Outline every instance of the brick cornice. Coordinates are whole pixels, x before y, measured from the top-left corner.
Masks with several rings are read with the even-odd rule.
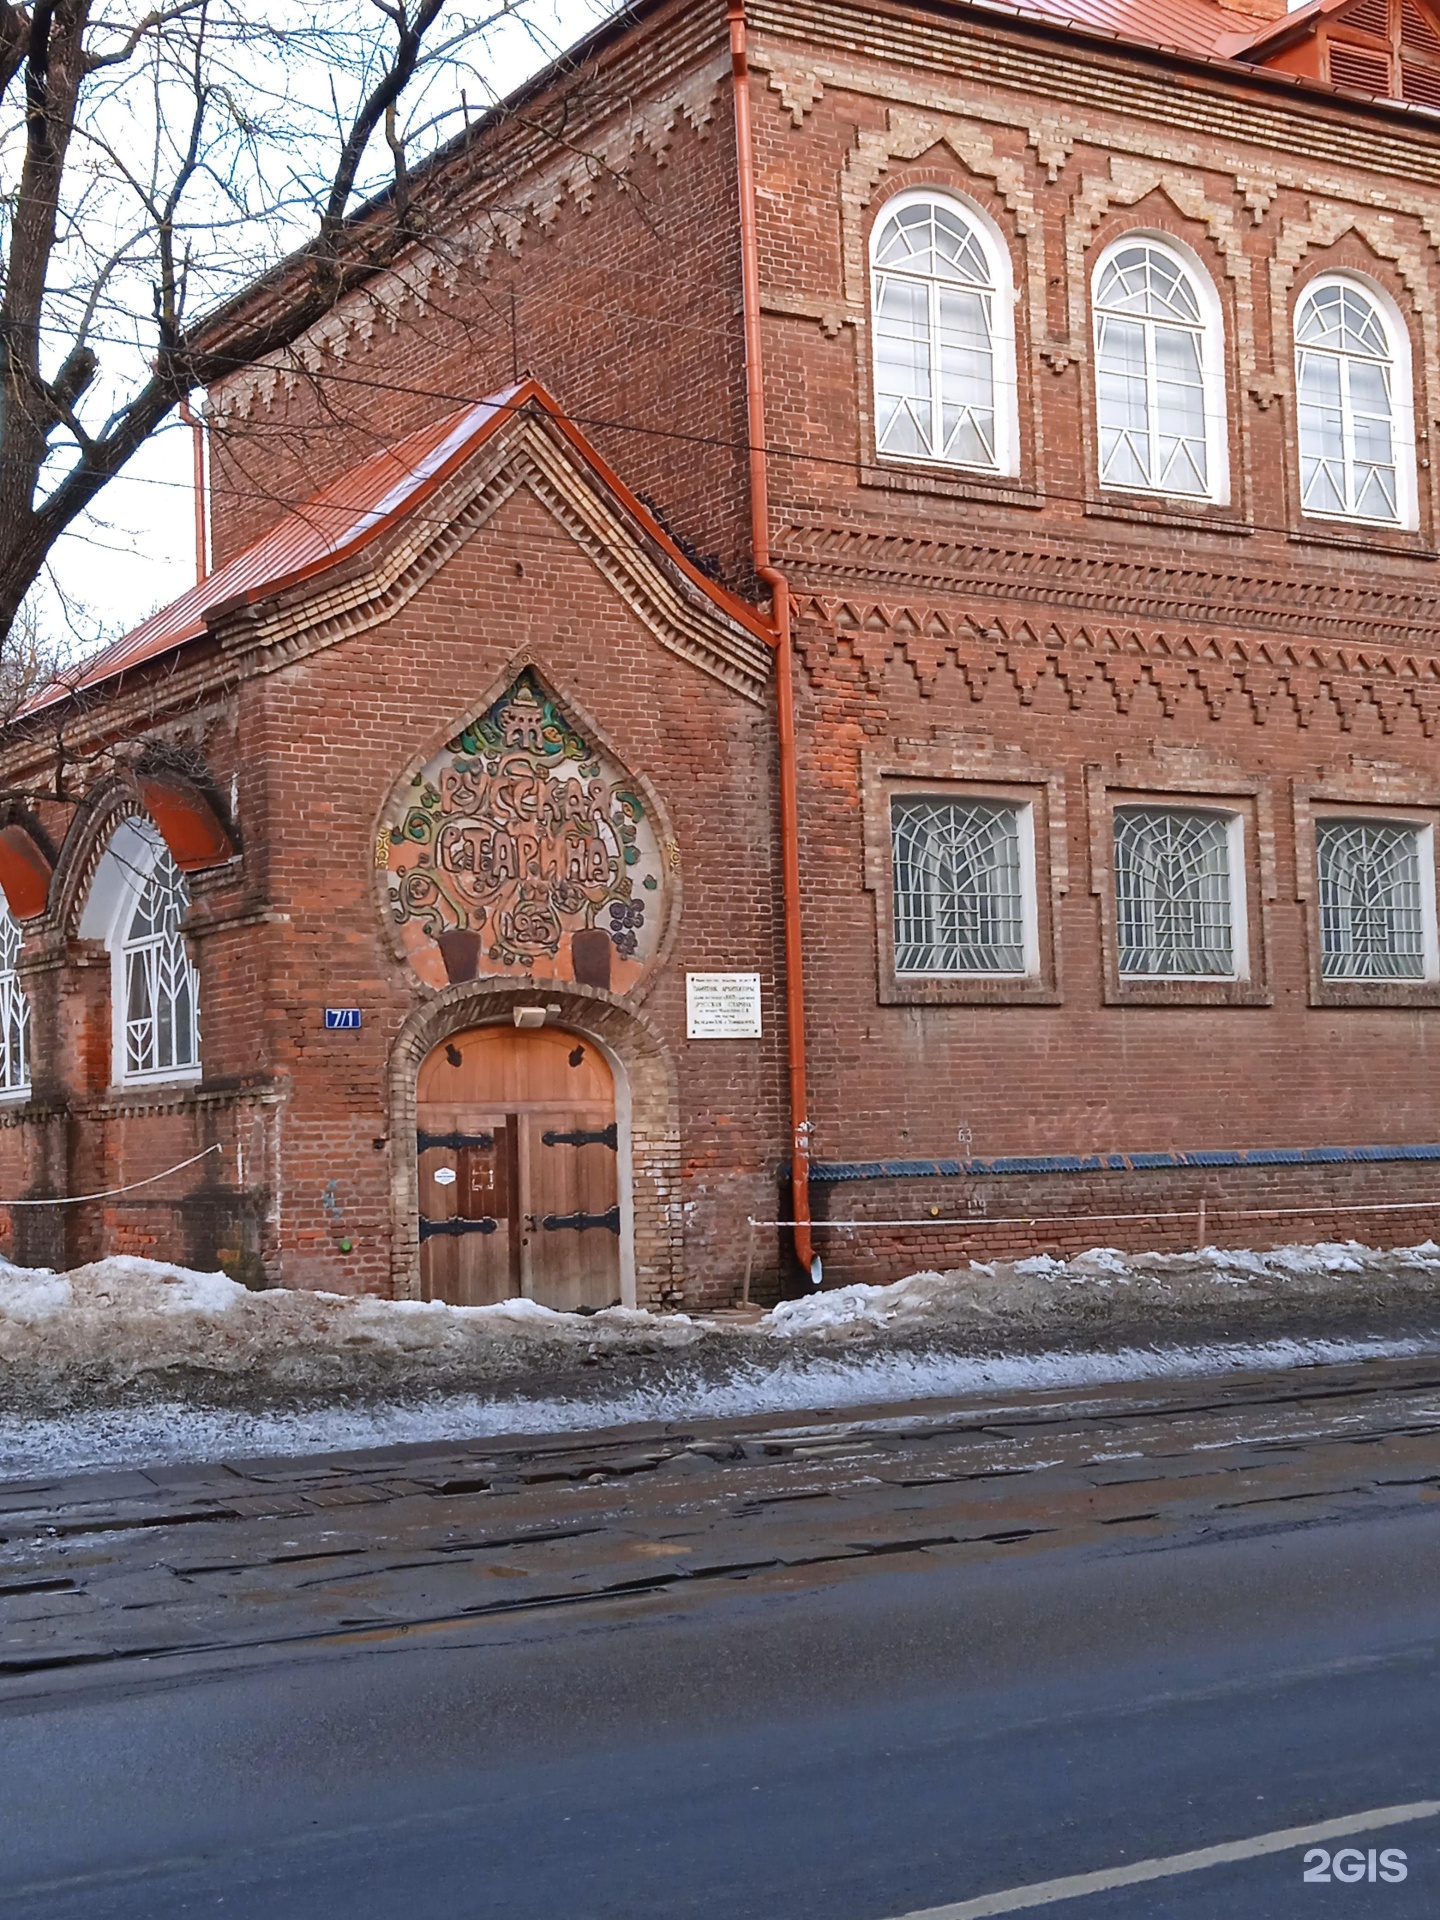
[[[944,17],[830,0],[751,0],[748,11],[756,42],[751,62],[765,67],[767,35],[804,51],[800,59],[812,83],[910,101],[903,83],[897,85],[894,66],[919,69],[965,83],[965,109],[1006,86],[1083,110],[1108,112],[1164,130],[1174,162],[1194,161],[1182,146],[1185,134],[1219,144],[1243,143],[1265,159],[1287,153],[1356,170],[1357,134],[1363,120],[1365,171],[1430,184],[1440,181],[1440,144],[1429,125],[1389,126],[1368,104],[1313,98],[1280,99],[1260,92],[1246,72],[1137,45],[1131,52],[1096,41],[1077,57],[1076,35],[1067,46],[1061,23],[1023,22],[1009,29],[971,15]],[[873,71],[878,60],[891,69],[881,76]],[[1162,61],[1185,72],[1160,71]]]
[[[206,638],[191,643],[148,678],[94,698],[66,737],[72,755],[99,741],[135,734],[232,690],[237,683],[286,667],[389,620],[523,487],[543,505],[662,647],[752,703],[764,699],[773,657],[764,642],[728,616],[645,538],[636,524],[535,418],[522,414],[388,539],[356,559],[269,601],[219,618]],[[0,779],[47,763],[50,741],[21,739],[0,751]]]
[[[661,561],[630,520],[566,454],[538,421],[522,413],[483,458],[461,470],[396,537],[346,570],[339,570],[287,595],[217,622],[216,634],[231,657],[261,655],[260,670],[271,670],[389,620],[516,491],[525,487],[561,525],[663,647],[752,701],[762,698],[770,670],[769,648],[710,603],[675,569]]]
[[[862,526],[817,522],[791,525],[777,542],[777,551],[796,584],[827,604],[850,609],[844,618],[862,626],[887,618],[879,607],[906,608],[920,631],[949,619],[942,607],[972,597],[1024,603],[1038,621],[1060,610],[1122,623],[1174,621],[1237,626],[1302,649],[1309,641],[1332,642],[1343,651],[1356,640],[1406,660],[1440,655],[1440,606],[1429,586],[1300,573],[1110,554],[1000,535],[966,540],[896,534]]]
[[[482,178],[430,244],[415,246],[387,273],[343,300],[294,345],[215,385],[210,404],[225,419],[243,419],[333,361],[341,362],[401,324],[406,310],[424,310],[438,288],[454,294],[462,267],[484,273],[492,256],[518,256],[527,243],[548,234],[564,206],[586,215],[602,180],[623,191],[633,166],[645,154],[662,167],[672,142],[684,129],[703,139],[719,109],[729,70],[729,55],[714,44],[723,38],[723,16],[716,12],[679,17],[661,41],[637,48],[626,86],[612,83],[593,104],[581,98],[575,123],[559,141],[529,127],[500,135]]]
[[[1361,709],[1372,709],[1386,735],[1411,722],[1428,741],[1440,730],[1440,655],[1412,655],[1382,649],[1216,634],[1212,624],[1196,632],[1165,630],[1130,623],[1061,625],[977,607],[860,603],[813,592],[796,592],[796,644],[813,688],[855,686],[883,701],[886,675],[897,662],[908,668],[922,697],[934,696],[943,672],[952,672],[973,703],[1000,692],[1027,708],[1047,682],[1054,682],[1074,713],[1100,706],[1127,715],[1141,690],[1154,696],[1167,719],[1189,698],[1198,696],[1213,721],[1233,712],[1261,726],[1286,718],[1301,729],[1323,714],[1348,733]]]

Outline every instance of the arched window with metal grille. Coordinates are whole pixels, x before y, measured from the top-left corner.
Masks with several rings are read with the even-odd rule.
[[[1097,264],[1093,284],[1100,483],[1105,487],[1223,501],[1228,497],[1221,311],[1209,277],[1174,246],[1144,235],[1131,235],[1107,248]]]
[[[1324,275],[1305,288],[1295,314],[1295,348],[1301,503],[1304,514],[1408,526],[1416,524],[1413,417],[1408,336],[1393,302],[1378,289],[1348,276]]]
[[[1114,848],[1119,967],[1121,976],[1164,977],[1234,977],[1238,974],[1237,907],[1244,871],[1237,856],[1240,822],[1236,816],[1189,808],[1117,807],[1114,818]]]
[[[143,816],[131,816],[118,823],[96,867],[77,929],[81,938],[103,941],[111,958],[112,1076],[116,1084],[195,1079],[200,1076],[199,1033],[199,981],[181,930],[189,899],[185,880],[154,824]]]
[[[0,1096],[29,1092],[30,1085],[30,1014],[28,1002],[17,971],[21,942],[20,928],[6,906],[0,903]]]
[[[919,460],[1002,474],[1017,472],[1013,275],[1009,254],[997,229],[976,209],[950,196],[919,190],[899,195],[886,207],[871,237],[871,281],[876,451],[880,457]]]
[[[997,801],[906,796],[891,801],[895,959],[896,974],[963,975],[1022,975],[1034,970],[1033,851],[1029,808]]]
[[[185,881],[169,852],[161,848],[133,903],[119,946],[124,1045],[122,1079],[130,1081],[176,1077],[198,1070],[198,974],[190,959],[180,927],[189,902]]]
[[[1319,887],[1322,978],[1334,980],[1419,980],[1435,976],[1433,870],[1429,830],[1411,824],[1353,819],[1329,819],[1316,822],[1316,844]]]

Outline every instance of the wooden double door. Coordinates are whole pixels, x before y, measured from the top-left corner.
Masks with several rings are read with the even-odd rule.
[[[619,1151],[614,1081],[608,1064],[591,1042],[550,1026],[530,1030],[496,1025],[459,1032],[437,1046],[421,1065],[417,1086],[417,1144],[422,1287],[425,1297],[460,1305],[485,1305],[520,1296],[560,1310],[617,1305],[621,1300]]]

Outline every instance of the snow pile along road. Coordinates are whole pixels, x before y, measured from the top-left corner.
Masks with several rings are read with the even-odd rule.
[[[957,1321],[1048,1324],[1131,1320],[1138,1312],[1153,1315],[1158,1329],[1181,1317],[1227,1308],[1241,1324],[1252,1324],[1267,1306],[1299,1310],[1327,1304],[1350,1311],[1440,1297],[1440,1245],[1429,1241],[1411,1248],[1377,1251],[1355,1242],[1289,1245],[1263,1252],[1212,1247],[1178,1254],[1128,1254],[1109,1248],[1093,1249],[1067,1260],[1041,1254],[1015,1262],[974,1263],[961,1270],[918,1273],[888,1285],[850,1285],[782,1303],[767,1318],[776,1333],[846,1338],[860,1332],[934,1331]]]
[[[701,1317],[613,1309],[586,1316],[558,1313],[523,1299],[480,1309],[279,1289],[252,1291],[223,1276],[135,1258],[112,1257],[65,1274],[0,1264],[0,1409],[24,1414],[161,1400],[264,1408],[413,1401],[455,1393],[596,1403],[639,1390],[679,1411],[700,1393],[723,1396],[736,1381],[786,1375],[786,1405],[803,1404],[796,1381],[809,1369],[815,1400],[856,1398],[861,1372],[871,1379],[874,1398],[956,1390],[948,1364],[1070,1352],[1075,1357],[1274,1340],[1321,1343],[1332,1358],[1336,1341],[1433,1340],[1440,1323],[1440,1245],[1380,1252],[1354,1244],[1132,1256],[1101,1248],[1066,1261],[1045,1257],[913,1275],[888,1286],[852,1285],[781,1304],[755,1326],[718,1325]]]
[[[234,1383],[281,1393],[352,1392],[409,1385],[433,1387],[500,1378],[613,1350],[655,1350],[693,1343],[704,1329],[684,1316],[653,1315],[617,1308],[590,1317],[558,1313],[523,1298],[480,1309],[286,1289],[251,1290],[217,1272],[202,1272],[138,1258],[114,1256],[63,1274],[0,1263],[0,1405],[42,1399],[71,1403],[128,1388]]]
[[[285,1290],[251,1291],[223,1276],[138,1259],[114,1257],[65,1274],[0,1265],[0,1480],[107,1465],[343,1450],[425,1440],[845,1408],[945,1397],[1269,1369],[1440,1350],[1440,1246],[1377,1252],[1355,1244],[1132,1257],[1101,1248],[1068,1261],[1040,1258],[913,1275],[888,1286],[849,1286],[784,1303],[751,1328],[616,1309],[590,1316],[559,1314],[525,1300],[472,1309]]]

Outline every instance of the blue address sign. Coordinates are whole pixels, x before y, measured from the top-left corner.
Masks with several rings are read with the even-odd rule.
[[[324,1022],[326,1030],[349,1030],[360,1029],[362,1022],[361,1009],[357,1007],[327,1007],[324,1011]]]

